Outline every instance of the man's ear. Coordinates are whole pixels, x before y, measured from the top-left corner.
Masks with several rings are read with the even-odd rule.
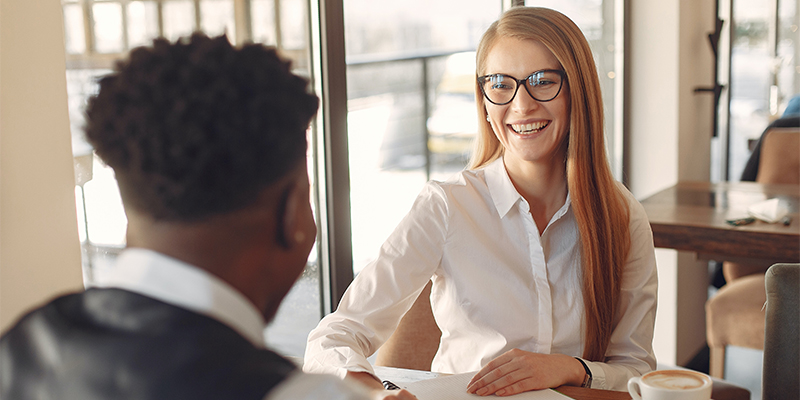
[[[277,209],[278,214],[276,220],[276,238],[278,243],[284,248],[288,250],[294,247],[298,241],[296,237],[298,234],[298,218],[297,214],[298,210],[298,201],[300,197],[299,186],[295,183],[291,183],[286,187],[281,195],[279,206]]]

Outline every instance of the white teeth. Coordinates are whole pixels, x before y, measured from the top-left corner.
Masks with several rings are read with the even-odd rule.
[[[550,123],[546,121],[542,121],[538,122],[526,124],[511,124],[512,129],[518,133],[525,134],[540,130]]]

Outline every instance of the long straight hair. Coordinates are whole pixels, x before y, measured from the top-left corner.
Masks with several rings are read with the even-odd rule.
[[[579,232],[583,277],[582,287],[585,310],[585,330],[583,359],[603,362],[613,329],[620,293],[622,272],[630,247],[628,203],[612,176],[606,155],[603,132],[604,120],[600,85],[592,54],[587,41],[577,26],[565,15],[547,8],[515,7],[503,14],[500,19],[492,24],[483,36],[477,50],[476,59],[477,76],[485,75],[488,54],[499,37],[539,41],[551,51],[564,69],[571,101],[567,149],[566,172],[568,188]],[[487,112],[484,98],[476,82],[475,93],[479,119],[479,131],[469,168],[474,169],[484,166],[502,156],[504,150],[484,116]]]

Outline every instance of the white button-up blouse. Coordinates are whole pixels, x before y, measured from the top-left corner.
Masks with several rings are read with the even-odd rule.
[[[429,280],[433,281],[431,303],[435,319],[442,332],[440,346],[432,364],[432,371],[450,373],[475,372],[494,358],[513,348],[544,354],[557,353],[580,357],[584,347],[585,324],[582,291],[582,267],[577,226],[568,195],[565,203],[554,215],[541,236],[526,201],[516,190],[508,176],[501,158],[482,169],[464,171],[445,182],[430,182],[424,188],[408,214],[381,247],[378,257],[359,274],[347,290],[336,312],[325,317],[309,336],[304,363],[306,371],[335,373],[342,377],[347,370],[374,372],[367,359],[386,341]],[[656,307],[657,279],[652,233],[643,208],[624,187],[619,185],[629,201],[631,248],[623,273],[621,295],[605,362],[587,362],[593,376],[592,387],[625,390],[628,379],[654,369],[656,364],[652,343]]]

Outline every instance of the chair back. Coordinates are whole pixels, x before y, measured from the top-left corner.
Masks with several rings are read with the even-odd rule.
[[[431,370],[432,361],[440,345],[441,331],[436,323],[431,309],[430,298],[432,282],[428,282],[413,305],[402,319],[397,329],[384,345],[378,350],[375,365],[429,371]]]
[[[800,264],[775,264],[766,271],[765,285],[767,296],[766,308],[762,390],[762,400],[796,399],[800,397]]]
[[[756,182],[771,184],[796,184],[800,183],[800,128],[772,128],[765,133],[762,145],[758,172]]]

